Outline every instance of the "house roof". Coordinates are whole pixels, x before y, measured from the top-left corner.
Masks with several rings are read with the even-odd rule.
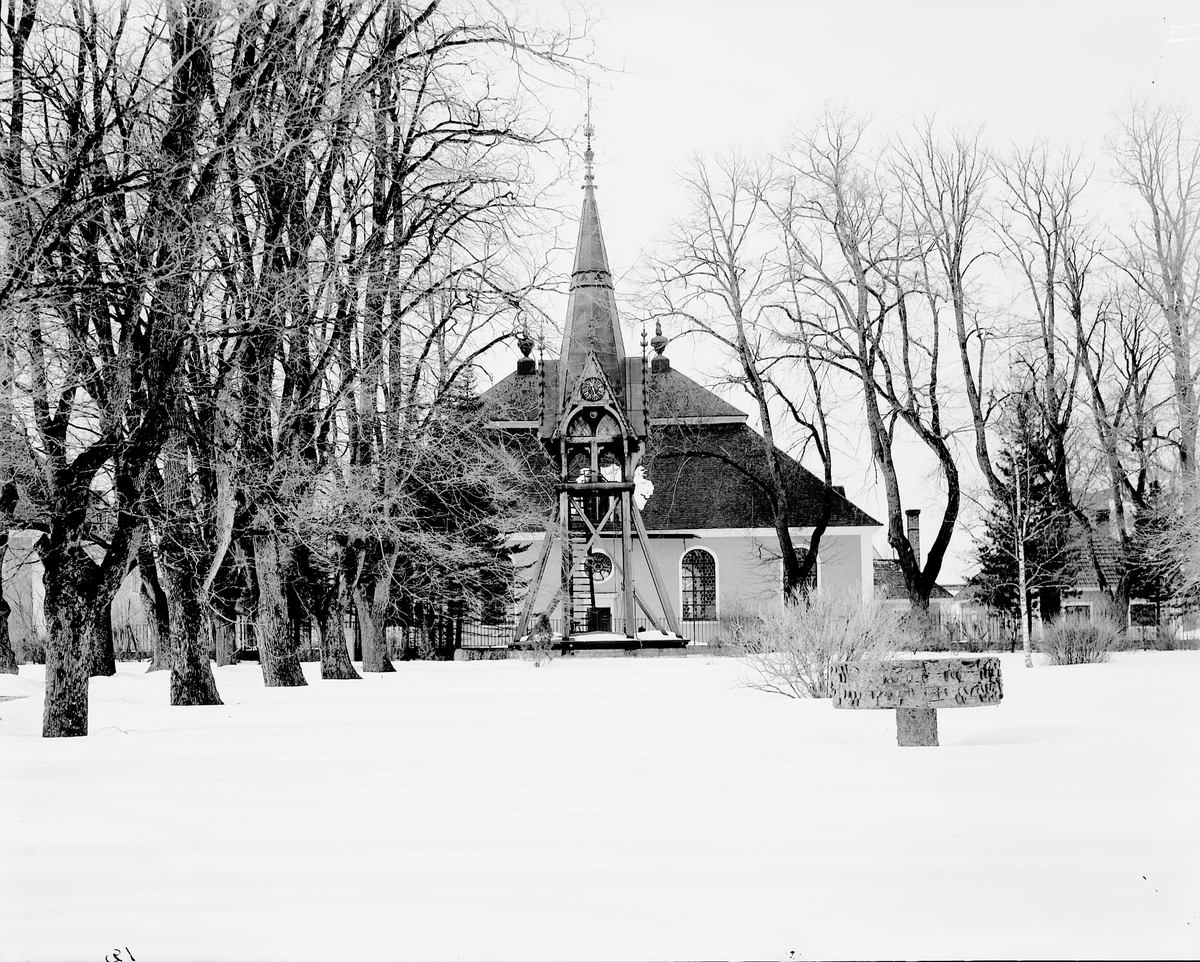
[[[873,560],[875,597],[880,600],[889,600],[908,599],[909,595],[900,563],[894,559],[881,559],[877,558]],[[947,599],[952,597],[951,593],[944,587],[935,583],[930,593],[930,600]]]
[[[1104,578],[1110,587],[1115,587],[1120,580],[1122,569],[1122,558],[1120,545],[1115,539],[1101,532],[1095,532],[1093,539],[1096,555]],[[1099,587],[1095,567],[1085,539],[1081,536],[1080,541],[1074,551],[1070,565],[1073,575],[1076,589]]]

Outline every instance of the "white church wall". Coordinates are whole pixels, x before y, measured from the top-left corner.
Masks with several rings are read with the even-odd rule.
[[[716,570],[718,615],[729,605],[778,605],[781,598],[781,578],[775,534],[770,529],[724,530],[653,534],[648,542],[665,591],[677,618],[681,617],[683,606],[682,560],[687,551],[700,547],[713,555]],[[822,538],[818,563],[818,590],[841,589],[861,592],[865,600],[873,596],[871,541],[873,529],[852,529],[830,530]],[[635,541],[632,573],[641,599],[659,620],[663,617],[648,566]],[[547,561],[546,574],[532,611],[547,612],[560,588],[561,549],[555,544]],[[533,579],[542,541],[541,535],[521,537],[530,546],[513,557],[526,583]],[[597,606],[613,608],[613,626],[620,624],[620,600],[617,593],[618,579],[615,575],[596,585]],[[603,549],[619,565],[620,539],[605,539]],[[793,532],[798,547],[806,546],[809,532],[804,530]],[[556,604],[551,616],[561,616],[561,604]],[[638,619],[645,617],[639,608]]]
[[[819,589],[858,592],[866,599],[869,595],[864,590],[864,570],[870,570],[869,540],[865,542],[867,565],[865,569],[862,560],[864,553],[864,540],[857,530],[852,533],[844,534],[826,533],[822,538],[819,550]],[[865,583],[873,586],[873,573]],[[808,541],[806,534],[800,544]]]

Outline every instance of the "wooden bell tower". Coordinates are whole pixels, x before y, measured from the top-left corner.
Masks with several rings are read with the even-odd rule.
[[[547,384],[545,364],[541,372],[543,398],[540,436],[558,470],[555,512],[542,546],[516,630],[517,641],[524,638],[557,546],[560,560],[560,587],[547,614],[561,612],[563,643],[576,634],[602,632],[620,635],[635,645],[640,611],[659,633],[680,638],[679,627],[667,590],[653,557],[638,506],[637,477],[649,425],[645,404],[645,357],[629,358],[625,354],[609,265],[600,226],[592,167],[591,127],[589,118],[585,159],[585,191],[556,385]],[[611,606],[599,604],[597,586],[605,586]]]

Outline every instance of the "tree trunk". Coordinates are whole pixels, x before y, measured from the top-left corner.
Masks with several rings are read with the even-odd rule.
[[[357,611],[362,648],[364,672],[392,672],[396,670],[388,655],[386,633],[383,616],[386,605],[386,597],[381,605],[377,597],[382,591],[386,596],[387,590],[377,583],[370,599],[362,588],[356,589],[354,593],[354,603]]]
[[[236,614],[232,607],[227,605],[221,605],[212,612],[210,619],[216,647],[215,659],[218,666],[226,666],[236,664]]]
[[[60,531],[50,534],[39,546],[45,574],[45,593],[44,602],[49,638],[46,646],[45,695],[43,718],[43,737],[72,737],[87,735],[89,682],[86,644],[92,625],[91,600],[86,593],[90,573],[88,569],[95,566],[78,547],[69,544]]]
[[[345,602],[343,600],[329,605],[318,619],[321,651],[321,676],[323,680],[362,680],[354,666],[348,650],[343,626],[344,620]]]
[[[8,621],[11,608],[0,593],[0,673],[9,673],[14,674],[18,673],[18,666],[15,652],[11,645]],[[4,550],[0,546],[0,566],[3,562]],[[2,584],[0,584],[0,591],[2,591]]]
[[[1033,668],[1031,648],[1030,623],[1024,538],[1021,533],[1018,533],[1016,546],[1018,567],[1018,601],[1019,605],[1022,645],[1025,667]]]
[[[1170,301],[1164,301],[1164,309],[1169,327],[1172,362],[1172,378],[1179,428],[1179,442],[1178,449],[1180,470],[1185,475],[1196,471],[1197,407],[1196,379],[1192,369],[1192,320],[1177,305],[1187,302],[1186,295],[1171,297]],[[1164,266],[1162,272],[1165,289],[1175,296],[1181,287],[1177,273]]]
[[[169,643],[170,633],[169,603],[158,577],[156,563],[150,546],[144,541],[138,553],[138,567],[141,578],[140,595],[151,631],[152,657],[146,672],[169,669],[170,665]]]
[[[177,558],[164,559],[164,576],[167,581],[170,624],[170,702],[171,706],[221,705],[202,632],[203,622],[200,603],[197,595],[198,573],[182,554]]]
[[[390,672],[396,670],[390,659],[386,634],[386,617],[389,605],[392,580],[399,554],[398,550],[392,549],[385,554],[373,569],[373,582],[365,587],[360,579],[353,590],[353,600],[358,616],[363,653],[363,671]]]
[[[11,519],[9,501],[11,489],[11,504],[16,502],[16,487],[10,483],[4,486],[4,490],[0,492],[0,673],[18,673],[16,654],[11,646],[8,619],[11,610],[3,595],[4,584],[3,573],[3,565],[6,554],[9,537],[9,526]]]
[[[274,531],[253,535],[254,569],[258,595],[255,616],[255,628],[264,683],[267,687],[293,687],[306,685],[299,658],[298,646],[292,634],[288,631],[286,602],[280,576],[281,566],[277,539]]]
[[[3,323],[4,330],[0,332],[0,673],[18,673],[16,654],[11,645],[8,618],[11,610],[4,598],[3,562],[7,552],[9,533],[19,492],[13,481],[13,442],[18,434],[14,410],[15,364],[14,360],[15,326],[10,316]],[[23,96],[24,50],[36,18],[36,4],[22,4],[21,19],[14,24],[11,1],[8,8],[9,24],[9,89],[8,93],[9,119],[6,143],[1,151],[9,183],[15,186],[21,182],[24,102]],[[18,214],[14,209],[7,217]]]
[[[90,631],[89,648],[89,672],[91,676],[111,677],[116,674],[115,654],[111,616],[111,601],[96,607]]]

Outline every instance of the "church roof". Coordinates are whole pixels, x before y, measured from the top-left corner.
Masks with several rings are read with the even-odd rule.
[[[773,527],[773,515],[766,489],[768,474],[761,436],[746,424],[746,415],[682,373],[672,369],[651,374],[647,394],[651,427],[643,466],[655,489],[642,512],[648,530],[689,530]],[[530,469],[530,498],[550,503],[554,468],[536,431],[541,393],[538,375],[509,375],[483,394],[485,416],[493,428],[502,430],[506,447],[522,453]],[[791,500],[790,527],[813,527],[819,521],[825,483],[785,453],[778,452]],[[834,489],[830,526],[862,527],[880,524]],[[555,383],[555,361],[546,361],[546,384]],[[640,358],[630,360],[640,368]]]
[[[745,413],[674,368],[651,372],[647,389],[648,413],[652,423],[672,422],[677,423],[690,423],[697,420],[713,421],[717,419],[742,423],[748,419]]]
[[[642,512],[648,530],[773,528],[774,518],[768,493],[769,478],[762,437],[745,424],[663,425],[652,430],[644,469],[655,487]],[[789,527],[814,527],[820,520],[825,490],[824,482],[788,455],[776,449],[790,500]],[[831,505],[830,527],[878,526],[878,522],[852,503],[835,487],[830,491]]]
[[[648,374],[646,393],[649,415],[653,423],[692,423],[699,420],[710,421],[746,422],[746,414],[681,372],[672,368]],[[553,414],[556,400],[553,396],[554,385],[558,383],[559,360],[547,359],[545,363],[545,397],[540,378],[536,373],[527,375],[511,373],[485,392],[482,399],[486,418],[493,422],[517,422],[523,426],[532,426],[541,420],[540,404],[548,404]],[[627,366],[639,369],[625,379],[633,383],[640,383],[642,361],[640,357],[628,359]]]

